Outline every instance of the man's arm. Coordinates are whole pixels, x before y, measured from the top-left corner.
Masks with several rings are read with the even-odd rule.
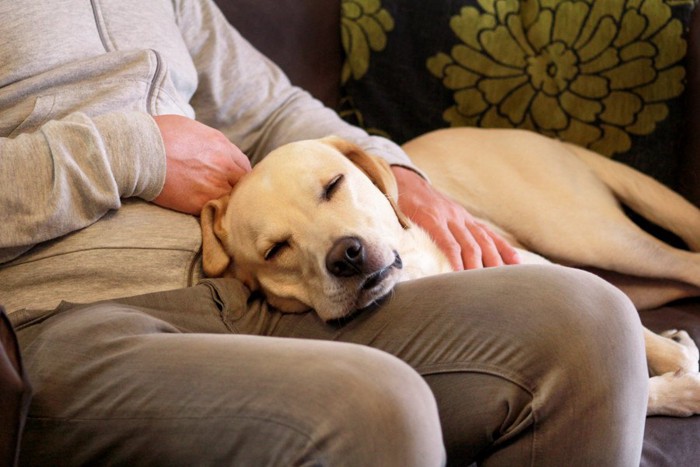
[[[517,255],[504,241],[474,220],[465,210],[436,191],[419,176],[411,161],[401,148],[387,139],[371,136],[362,130],[346,123],[332,110],[327,108],[304,91],[291,85],[282,71],[257,51],[232,28],[213,2],[205,1],[178,0],[175,5],[179,26],[198,71],[199,86],[191,102],[200,121],[220,130],[257,161],[274,148],[291,141],[324,137],[332,134],[349,140],[371,153],[382,157],[394,166],[411,168],[399,182],[400,192],[399,203],[409,217],[428,231],[448,255],[455,269],[517,262]]]
[[[165,162],[162,142],[152,118],[146,114],[128,112],[89,118],[85,114],[75,113],[63,119],[48,122],[34,132],[19,135],[13,139],[0,137],[0,262],[8,261],[40,242],[58,237],[91,224],[104,215],[108,210],[120,207],[120,197],[138,196],[148,200],[154,198],[161,190],[165,173]]]
[[[349,125],[334,112],[300,88],[291,85],[283,71],[249,44],[229,23],[213,2],[205,1],[180,0],[175,2],[177,21],[198,72],[198,87],[190,102],[195,110],[198,120],[221,131],[255,161],[259,160],[272,150],[286,143],[303,139],[312,139],[335,135],[353,142],[369,152],[384,158],[390,163],[411,166],[411,161],[397,145],[387,139],[371,136],[359,128]]]
[[[242,175],[251,169],[249,161],[240,150],[218,131],[185,117],[174,115],[152,117],[139,111],[104,115],[91,119],[83,114],[74,114],[64,119],[48,122],[35,132],[20,135],[14,139],[0,138],[0,216],[0,263],[9,261],[38,243],[64,235],[92,224],[110,210],[120,208],[120,198],[138,197],[177,211],[198,214],[207,201],[227,194]]]

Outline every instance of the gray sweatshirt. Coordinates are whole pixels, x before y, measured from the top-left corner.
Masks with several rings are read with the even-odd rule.
[[[164,146],[152,115],[178,114],[193,118],[222,131],[255,162],[284,142],[334,134],[347,138],[394,164],[412,166],[400,148],[385,139],[372,137],[340,120],[334,112],[291,84],[277,67],[256,51],[229,25],[214,3],[206,0],[17,0],[0,3],[0,222],[0,303],[8,309],[55,307],[61,300],[83,302],[188,286],[200,279],[200,229],[195,217],[163,209],[149,203],[162,190],[165,174]]]

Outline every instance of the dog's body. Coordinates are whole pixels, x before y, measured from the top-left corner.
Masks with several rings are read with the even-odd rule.
[[[293,143],[275,150],[235,187],[230,197],[210,202],[202,212],[205,273],[210,276],[231,276],[240,279],[252,290],[261,290],[270,304],[285,312],[297,312],[314,309],[323,320],[337,319],[365,307],[387,295],[397,282],[451,271],[450,264],[425,231],[411,224],[396,206],[396,183],[386,164],[346,142],[334,139]],[[459,129],[435,132],[406,144],[405,148],[436,186],[464,205],[470,212],[487,220],[493,228],[522,250],[525,262],[546,262],[535,253],[568,265],[589,266],[657,281],[665,300],[700,292],[700,254],[671,249],[636,228],[621,211],[616,195],[648,217],[681,236],[693,250],[700,248],[700,211],[649,178],[588,152],[531,133],[501,130],[500,135],[483,130]],[[686,333],[676,330],[661,336],[645,329],[646,349],[652,380],[648,413],[676,415],[700,414],[700,375],[698,371],[698,349]],[[658,305],[658,298],[636,294],[635,278],[627,290],[639,307]],[[650,199],[659,197],[661,206]]]
[[[626,166],[576,146],[566,144],[523,130],[466,129],[434,131],[403,146],[418,167],[422,169],[436,186],[462,204],[469,212],[487,221],[514,245],[540,254],[556,263],[575,266],[592,267],[625,275],[616,284],[628,293],[638,309],[650,309],[678,298],[700,294],[700,210],[656,181]],[[676,249],[645,233],[628,218],[620,207],[618,199],[644,217],[676,234],[685,241],[693,252]],[[456,156],[451,148],[461,148]]]

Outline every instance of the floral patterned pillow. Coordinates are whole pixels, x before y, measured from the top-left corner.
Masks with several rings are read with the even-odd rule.
[[[342,0],[342,39],[347,56],[343,72],[344,96],[341,114],[348,120],[401,143],[424,132],[446,126],[512,127],[529,129],[581,145],[631,164],[666,183],[673,182],[682,138],[682,100],[685,84],[686,33],[695,0],[406,0]]]

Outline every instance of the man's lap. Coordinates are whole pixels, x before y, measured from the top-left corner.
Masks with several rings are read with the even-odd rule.
[[[346,459],[358,465],[371,463],[373,459],[361,457],[369,453],[379,456],[405,452],[407,465],[419,458],[428,465],[435,465],[443,451],[434,399],[427,386],[409,366],[388,354],[366,347],[341,343],[231,334],[219,316],[229,310],[214,297],[228,289],[228,284],[217,284],[217,289],[206,285],[189,290],[73,307],[67,304],[41,323],[19,329],[20,340],[35,392],[22,445],[20,462],[34,465],[59,460],[72,466],[99,461],[178,465],[225,463],[245,465],[296,463],[300,465],[320,457],[334,464]],[[416,431],[407,438],[416,439],[397,450],[377,451],[358,449],[360,439],[366,443],[390,433],[394,424],[409,425]],[[175,325],[160,318],[159,306],[172,305],[174,300],[193,315],[176,315]],[[358,436],[335,436],[338,426],[328,422],[330,415]],[[421,415],[422,424],[405,424],[407,406]],[[360,422],[371,422],[365,427],[355,426]],[[424,449],[426,439],[434,449]],[[416,446],[417,452],[409,452],[409,446]]]
[[[331,368],[334,377],[352,381],[354,360],[359,368],[358,352],[372,361],[378,353],[365,347],[370,346],[401,358],[425,378],[438,401],[447,444],[453,451],[465,446],[465,437],[474,436],[473,451],[462,453],[469,458],[484,454],[477,449],[494,441],[484,438],[485,426],[508,426],[508,436],[525,436],[537,417],[542,420],[563,403],[567,392],[594,386],[589,373],[572,371],[573,364],[594,365],[615,348],[605,334],[592,350],[591,339],[603,326],[611,333],[624,333],[634,326],[634,316],[605,317],[606,313],[592,312],[618,297],[593,276],[563,268],[518,266],[460,273],[399,284],[393,294],[381,304],[337,323],[324,323],[313,313],[283,314],[271,309],[236,281],[224,279],[204,281],[196,287],[127,298],[92,305],[64,305],[47,317],[18,325],[18,335],[27,359],[30,376],[39,381],[32,415],[35,425],[41,416],[71,418],[83,410],[100,410],[100,394],[112,411],[115,396],[128,400],[134,411],[150,410],[171,415],[174,408],[157,404],[178,400],[178,415],[193,411],[208,418],[225,407],[238,414],[242,407],[228,402],[250,394],[271,404],[272,414],[293,401],[287,395],[308,394],[309,381]],[[578,288],[601,289],[599,306],[581,302],[583,294],[573,298],[570,293]],[[566,378],[557,377],[548,389],[551,367],[559,362],[568,369]],[[64,393],[82,382],[93,381],[71,399]],[[382,375],[381,365],[395,367],[391,356],[365,375]],[[516,404],[521,409],[502,414],[496,407]],[[205,387],[210,395],[204,406],[196,389]],[[40,392],[45,383],[47,390],[65,392],[55,397]],[[276,385],[264,384],[269,371],[274,374]],[[534,408],[533,399],[547,400],[549,405]],[[149,398],[133,397],[149,387]],[[533,439],[524,445],[526,452],[534,448]],[[216,376],[229,375],[227,382]]]

